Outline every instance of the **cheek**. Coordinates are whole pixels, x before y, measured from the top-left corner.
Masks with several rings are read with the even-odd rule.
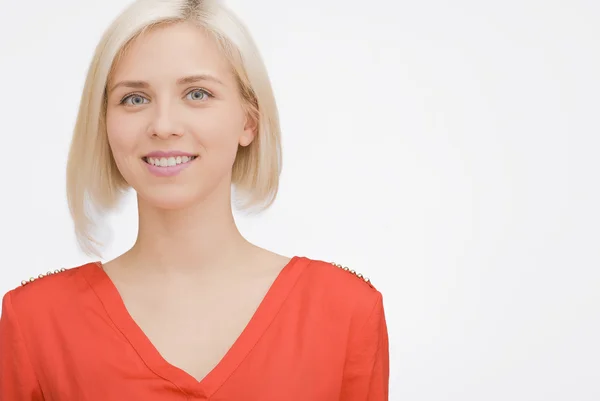
[[[125,180],[131,185],[135,180],[134,178],[137,174],[137,170],[139,169],[137,155],[136,151],[137,147],[139,127],[129,119],[107,115],[106,123],[107,137],[114,160],[119,171]]]
[[[106,120],[107,135],[110,146],[114,156],[117,161],[121,160],[131,155],[136,143],[136,133],[138,130],[130,120],[116,117],[109,114]]]
[[[243,133],[244,125],[243,115],[232,108],[224,108],[214,112],[206,118],[202,118],[197,124],[199,136],[199,140],[204,148],[209,152],[219,153],[221,156],[230,155],[225,159],[231,159],[237,152],[240,137]]]

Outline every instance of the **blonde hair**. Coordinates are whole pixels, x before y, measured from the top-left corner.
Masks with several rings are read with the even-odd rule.
[[[86,78],[67,162],[67,198],[78,244],[85,253],[100,256],[98,246],[102,245],[93,233],[97,216],[115,208],[129,186],[118,170],[108,142],[106,128],[106,89],[115,66],[133,40],[151,28],[165,24],[181,22],[192,22],[203,28],[216,42],[223,54],[227,58],[236,77],[246,110],[257,123],[257,134],[253,142],[247,147],[239,147],[232,171],[232,183],[236,193],[236,206],[240,209],[261,211],[271,206],[277,194],[281,169],[281,138],[278,112],[270,81],[264,64],[257,48],[245,25],[225,6],[218,0],[137,0],[123,11],[108,28],[98,44]]]

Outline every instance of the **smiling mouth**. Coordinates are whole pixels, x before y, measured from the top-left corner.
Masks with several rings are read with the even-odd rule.
[[[194,160],[199,156],[196,155],[194,156],[182,156],[160,157],[142,157],[142,160],[146,163],[153,166],[160,167],[171,167],[183,164],[189,163]]]

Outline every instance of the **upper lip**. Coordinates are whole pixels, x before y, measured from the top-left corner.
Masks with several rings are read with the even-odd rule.
[[[144,157],[173,157],[182,156],[180,157],[187,156],[189,157],[193,156],[197,156],[198,155],[186,152],[174,150],[172,151],[154,151],[145,155]]]

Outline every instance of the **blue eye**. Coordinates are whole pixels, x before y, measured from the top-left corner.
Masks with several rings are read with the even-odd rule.
[[[204,100],[212,96],[208,91],[201,89],[194,89],[188,93],[188,96],[191,95],[191,100]]]
[[[127,96],[121,100],[120,104],[126,104],[135,106],[139,105],[144,104],[143,102],[144,100],[148,101],[143,96],[135,94],[134,94]],[[134,102],[127,102],[131,99]],[[139,98],[140,99],[142,100],[140,102]]]

